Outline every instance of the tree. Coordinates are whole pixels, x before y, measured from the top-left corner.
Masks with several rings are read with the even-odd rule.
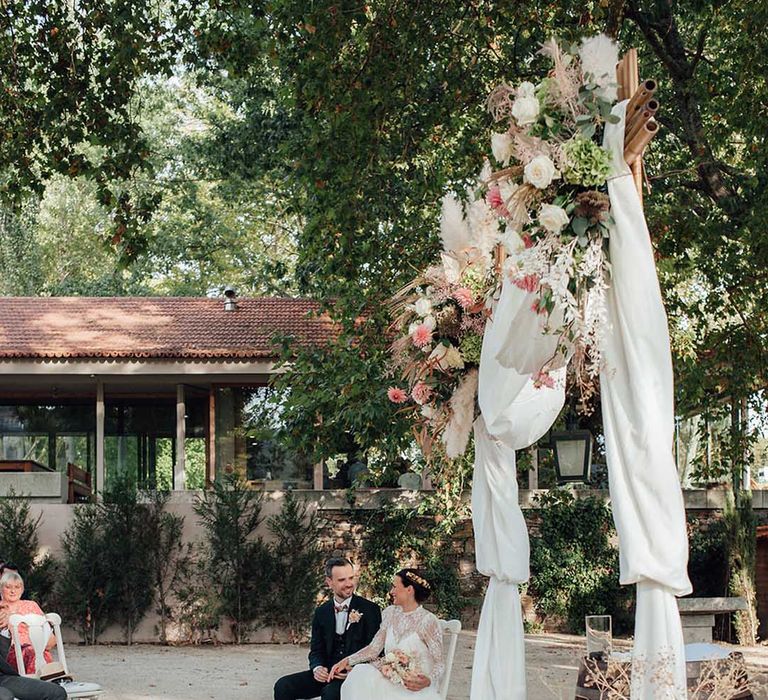
[[[39,556],[39,541],[38,530],[42,514],[35,518],[31,516],[29,499],[16,496],[11,488],[6,497],[0,499],[0,522],[4,523],[0,531],[0,551],[5,562],[14,563],[24,580],[25,596],[38,602],[46,610],[50,602],[55,576],[56,563],[49,555]]]
[[[105,494],[104,503],[100,505],[102,534],[106,545],[107,589],[110,595],[111,606],[110,611],[114,619],[122,625],[126,633],[126,643],[130,645],[133,641],[133,634],[138,624],[151,607],[155,594],[154,565],[159,555],[158,546],[158,520],[163,512],[161,507],[149,508],[147,504],[141,502],[140,494],[134,482],[124,477],[116,477]],[[168,499],[166,494],[157,499]]]
[[[205,492],[196,502],[194,508],[207,537],[207,568],[212,586],[218,593],[219,614],[229,618],[236,643],[241,643],[246,639],[250,624],[258,618],[263,609],[262,589],[264,572],[268,570],[268,551],[261,538],[255,534],[261,520],[261,493],[248,487],[242,478],[235,475],[228,475],[214,483],[213,489]]]
[[[318,520],[315,512],[309,513],[306,503],[299,501],[292,491],[287,491],[280,512],[268,519],[268,527],[275,540],[270,547],[272,570],[277,573],[273,581],[280,581],[279,585],[269,585],[268,595],[270,599],[266,606],[266,618],[269,624],[287,628],[294,642],[306,637],[307,628],[316,604],[322,581],[320,573],[323,555],[318,546]]]
[[[460,189],[480,168],[491,124],[483,109],[484,98],[496,81],[541,77],[541,63],[528,58],[551,32],[567,39],[606,29],[640,50],[642,75],[656,77],[660,84],[662,134],[646,159],[654,192],[645,198],[675,342],[679,407],[685,412],[752,392],[766,381],[766,249],[761,223],[765,215],[764,57],[751,58],[766,30],[765,3],[634,2],[630,0],[603,2],[517,3],[513,6],[488,2],[390,3],[319,2],[310,6],[290,0],[261,5],[230,0],[199,21],[197,64],[228,72],[220,84],[240,118],[220,124],[221,162],[249,178],[273,172],[306,223],[299,234],[297,280],[303,292],[333,299],[332,311],[352,329],[364,312],[381,349],[386,341],[382,301],[435,256],[438,201],[446,189]],[[330,349],[312,365],[316,411],[309,395],[286,413],[318,417],[328,412],[324,397],[347,384],[353,373],[315,371],[344,356],[344,344]],[[284,379],[298,383],[311,363],[300,362]],[[366,405],[373,411],[380,396],[372,392]],[[232,153],[245,155],[240,168],[231,162]]]
[[[176,612],[171,603],[175,597],[178,602],[179,593],[193,569],[192,544],[184,544],[182,539],[184,523],[184,517],[176,514],[167,512],[168,492],[154,491],[149,508],[149,520],[156,525],[155,555],[153,559],[154,588],[156,592],[156,611],[160,618],[160,643],[167,643],[167,630],[169,622],[173,620]]]
[[[141,249],[140,224],[147,221],[156,202],[150,197],[131,198],[122,185],[147,167],[148,146],[135,117],[136,83],[143,75],[170,73],[192,19],[183,1],[139,2],[132,0],[100,0],[96,3],[65,0],[5,0],[0,6],[0,82],[4,87],[0,100],[0,198],[19,204],[28,193],[42,194],[47,180],[55,173],[73,177],[85,175],[96,181],[99,202],[110,210],[114,221],[108,236],[128,259]]]
[[[77,628],[84,643],[95,644],[99,636],[111,621],[110,612],[114,590],[109,586],[107,558],[109,548],[104,536],[99,505],[81,505],[75,509],[72,522],[62,537],[63,558],[61,572],[56,591],[59,609]]]

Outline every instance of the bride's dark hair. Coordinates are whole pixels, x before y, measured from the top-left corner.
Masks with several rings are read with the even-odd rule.
[[[416,602],[421,603],[428,599],[431,593],[432,589],[431,583],[415,569],[411,568],[405,568],[396,573],[405,587],[413,587]]]

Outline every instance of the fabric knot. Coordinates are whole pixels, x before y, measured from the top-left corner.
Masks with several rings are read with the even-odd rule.
[[[342,605],[338,605],[334,604],[334,608],[336,613],[349,611],[348,610],[348,605],[346,604]]]

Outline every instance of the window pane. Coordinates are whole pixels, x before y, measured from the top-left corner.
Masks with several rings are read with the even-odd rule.
[[[281,426],[281,407],[279,397],[270,387],[222,388],[216,391],[216,460],[217,474],[232,471],[238,472],[248,479],[267,482],[290,482],[300,486],[312,486],[312,465],[306,457],[292,452],[281,443],[278,430]]]
[[[199,438],[195,437],[191,438],[187,437],[185,441],[185,484],[187,489],[196,489],[200,490],[205,488],[206,467],[206,441],[204,437]]]
[[[95,405],[91,402],[86,404],[57,404],[53,405],[25,403],[0,405],[0,459],[33,460],[54,469],[65,470],[67,461],[71,461],[87,471],[93,472],[95,456]]]

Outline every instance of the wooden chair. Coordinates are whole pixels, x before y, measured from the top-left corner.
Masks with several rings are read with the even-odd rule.
[[[71,462],[67,464],[68,492],[67,504],[89,501],[92,495],[92,487],[91,474]]]
[[[29,614],[25,615],[14,614],[9,617],[9,627],[11,628],[16,657],[17,667],[20,676],[36,678],[40,677],[41,673],[26,673],[21,646],[19,639],[19,625],[26,623],[31,644],[35,652],[35,670],[42,670],[46,664],[44,657],[44,651],[52,629],[56,639],[56,647],[58,659],[65,675],[70,676],[66,661],[61,632],[61,617],[55,613],[49,613],[45,615]],[[66,691],[69,698],[83,699],[88,698],[95,698],[103,692],[99,684],[68,681],[61,684]]]

